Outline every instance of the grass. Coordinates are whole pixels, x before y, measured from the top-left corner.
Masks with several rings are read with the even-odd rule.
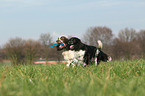
[[[0,67],[3,66],[10,66],[11,64],[11,62],[9,61],[5,61],[7,62],[0,62]]]
[[[49,65],[30,65],[8,66],[4,66],[0,67],[0,96],[144,96],[145,94],[145,61],[143,60],[135,60],[131,61],[116,61],[108,63],[104,63],[102,62],[99,66],[95,66],[83,67],[67,68],[65,64]]]

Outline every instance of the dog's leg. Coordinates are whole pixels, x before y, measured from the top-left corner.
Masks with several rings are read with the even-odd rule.
[[[95,59],[95,65],[96,67],[98,62],[97,61],[97,56]]]
[[[97,48],[95,56],[95,66],[97,66],[99,64],[98,59],[98,55],[100,52]]]
[[[67,66],[68,68],[70,65],[70,63],[68,63]]]
[[[85,59],[85,63],[89,66],[90,64],[90,60],[91,62],[90,57],[90,55],[88,54]]]
[[[85,63],[84,62],[82,66],[85,67],[86,67],[87,64]]]
[[[68,60],[67,63],[67,67],[71,66],[70,65],[70,60]]]
[[[75,66],[75,64],[73,62],[72,65],[73,69]]]
[[[83,67],[87,65],[87,59],[86,52],[83,58],[83,63],[84,61],[83,66]]]
[[[112,59],[109,55],[107,62],[113,61],[112,60]]]
[[[83,63],[82,66],[85,67],[86,67],[87,63],[86,65],[86,59],[84,55],[83,59]]]
[[[91,62],[90,58],[90,54],[88,57],[88,64],[89,66]]]

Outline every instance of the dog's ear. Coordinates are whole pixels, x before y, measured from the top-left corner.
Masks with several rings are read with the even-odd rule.
[[[68,38],[67,38],[64,36],[63,35],[60,39],[65,43],[69,42],[68,41]]]
[[[64,36],[60,37],[61,40],[63,41],[67,38]]]

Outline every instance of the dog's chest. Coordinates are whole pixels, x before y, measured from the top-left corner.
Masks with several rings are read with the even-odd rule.
[[[65,51],[61,54],[63,55],[65,60],[70,60],[71,58],[71,60],[75,59],[79,60],[83,60],[84,54],[86,52],[82,50],[78,51],[74,51],[68,50],[70,51]]]

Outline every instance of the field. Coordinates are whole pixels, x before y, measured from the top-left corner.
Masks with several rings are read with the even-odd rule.
[[[30,65],[8,66],[1,66],[0,69],[0,96],[145,96],[145,60],[139,59],[141,60],[125,61],[114,61],[107,63],[103,63],[103,62],[98,66],[81,67],[82,66],[71,68],[67,68],[65,64],[47,65]]]

